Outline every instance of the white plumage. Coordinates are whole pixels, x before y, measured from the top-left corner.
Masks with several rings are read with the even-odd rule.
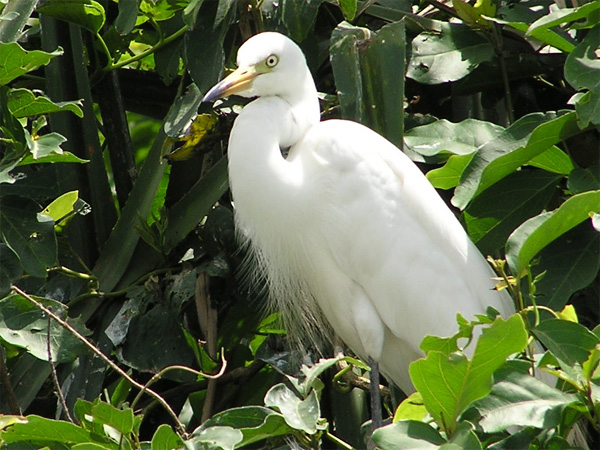
[[[325,329],[323,316],[338,336],[361,358],[370,357],[379,362],[382,372],[407,393],[414,390],[408,375],[408,364],[422,355],[418,345],[426,334],[449,336],[457,331],[456,314],[460,313],[468,319],[492,306],[506,316],[514,310],[509,295],[493,290],[492,272],[453,214],[417,167],[395,146],[372,130],[351,121],[331,120],[320,122],[317,91],[301,50],[288,38],[277,33],[262,33],[248,40],[239,50],[237,70],[211,90],[204,99],[209,100],[232,94],[258,98],[245,107],[236,120],[229,141],[229,177],[235,205],[236,225],[250,246],[267,278],[271,301],[280,310],[291,333],[319,333]],[[288,148],[290,153],[285,160],[280,150]]]

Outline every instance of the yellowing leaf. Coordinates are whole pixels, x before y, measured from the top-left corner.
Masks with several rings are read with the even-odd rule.
[[[165,155],[165,158],[171,161],[177,161],[186,160],[192,157],[198,145],[209,135],[215,130],[218,122],[217,116],[212,114],[199,114],[193,121],[185,132],[183,137],[180,138],[180,142],[184,142],[182,146]]]
[[[572,322],[578,323],[578,318],[575,309],[572,305],[569,304],[564,307],[562,311],[558,312],[557,314],[560,319]]]

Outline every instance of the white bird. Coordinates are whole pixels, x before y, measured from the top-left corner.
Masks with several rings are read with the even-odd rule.
[[[306,334],[318,340],[321,332],[329,326],[360,358],[377,360],[383,374],[407,393],[415,391],[408,373],[409,364],[423,355],[419,347],[424,335],[452,336],[457,330],[456,313],[471,320],[475,314],[483,314],[490,305],[506,316],[515,310],[507,293],[494,290],[493,273],[454,215],[414,163],[394,145],[367,127],[348,120],[329,120],[321,122],[316,88],[302,52],[292,40],[278,33],[266,32],[252,37],[239,48],[236,70],[209,91],[203,100],[208,101],[233,94],[258,98],[245,106],[235,121],[229,140],[229,178],[234,201],[236,225],[243,239],[247,240],[266,278],[272,304],[281,312],[289,333]],[[283,149],[290,149],[287,158],[281,155]]]

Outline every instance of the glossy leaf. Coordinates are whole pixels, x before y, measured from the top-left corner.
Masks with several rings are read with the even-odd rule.
[[[10,90],[8,96],[8,105],[9,109],[14,116],[19,118],[39,115],[62,111],[70,111],[79,117],[83,117],[83,112],[81,109],[81,101],[60,102],[56,103],[52,101],[47,97],[43,95],[35,95],[32,91],[22,88]]]
[[[570,174],[575,168],[572,160],[567,154],[556,146],[552,146],[542,153],[529,161],[528,165],[545,170],[545,171],[564,175]]]
[[[478,341],[471,362],[463,353],[453,353],[447,356],[437,350],[429,352],[426,358],[417,360],[410,365],[410,376],[417,390],[421,393],[426,407],[436,422],[443,425],[447,432],[452,433],[455,429],[458,416],[473,402],[487,395],[490,391],[492,384],[492,375],[504,362],[509,355],[523,350],[527,344],[527,336],[521,316],[516,315],[506,320],[499,318],[488,328],[484,330]]]
[[[412,54],[407,71],[407,77],[424,84],[438,84],[451,81],[457,81],[467,75],[483,62],[492,60],[495,56],[493,48],[489,42],[463,24],[436,22],[437,30],[424,32],[412,40]]]
[[[576,110],[579,117],[579,123],[582,128],[587,126],[590,122],[597,126],[600,125],[600,86],[597,75],[600,70],[600,60],[597,54],[597,50],[600,46],[600,25],[597,25],[594,29],[590,30],[586,37],[581,42],[569,55],[565,63],[565,78],[571,86],[577,90],[586,89],[590,91],[576,103]],[[592,2],[585,6],[596,4],[598,2]]]
[[[475,407],[483,417],[480,423],[484,430],[489,433],[506,430],[510,426],[531,426],[539,428],[551,428],[559,423],[562,409],[567,405],[577,400],[576,396],[562,392],[531,376],[514,371],[507,371],[496,376],[500,379],[493,387],[489,396],[477,402]]]
[[[216,426],[229,426],[239,430],[243,433],[243,440],[237,445],[241,446],[248,445],[267,439],[292,433],[292,428],[287,424],[283,416],[271,409],[259,406],[244,406],[246,407],[233,408],[216,414],[211,418],[202,424],[201,428],[206,428]]]
[[[346,23],[341,24],[333,31],[330,47],[330,56],[343,117],[360,122],[378,132],[400,147],[402,143],[403,127],[403,119],[402,98],[404,90],[403,72],[404,62],[405,37],[403,22],[383,26],[376,34],[364,28],[354,27]]]
[[[590,353],[594,347],[600,343],[600,338],[592,333],[584,326],[574,322],[556,319],[549,319],[543,321],[532,330],[534,334],[556,357],[563,366],[573,366],[577,363],[581,364],[588,359]]]
[[[215,426],[208,428],[204,428],[193,434],[191,439],[185,443],[193,448],[199,448],[207,450],[232,450],[243,440],[243,435],[241,431],[227,426]]]
[[[600,165],[597,165],[584,169],[580,168],[576,168],[569,174],[567,186],[575,194],[593,190],[600,190]]]
[[[100,31],[105,21],[105,12],[103,6],[98,2],[94,0],[46,0],[36,9],[40,13],[75,24],[94,33]]]
[[[557,190],[557,186],[561,177],[551,173],[538,171],[521,171],[513,173],[484,191],[470,203],[464,212],[464,221],[470,237],[484,255],[494,254],[495,251],[503,247],[509,235],[522,223],[534,215],[538,214],[547,207],[548,203]]]
[[[265,405],[269,407],[275,408],[280,411],[289,426],[297,430],[301,430],[310,434],[314,434],[317,430],[317,422],[320,416],[320,408],[316,393],[314,389],[308,397],[303,400],[296,396],[296,394],[283,384],[279,384],[272,387],[267,393],[265,397]]]
[[[182,448],[184,444],[180,437],[175,433],[169,425],[165,424],[161,424],[155,431],[151,441],[151,450],[171,450],[177,448]]]
[[[528,27],[527,34],[529,35],[541,29],[548,29],[560,25],[571,22],[579,21],[581,19],[587,19],[600,9],[600,4],[597,2],[589,2],[591,3],[584,4],[576,8],[562,8],[554,11],[547,15],[545,15],[534,22]]]
[[[408,398],[404,399],[400,405],[397,408],[394,414],[393,421],[394,423],[406,420],[412,420],[423,421],[428,413],[423,402],[422,395],[418,392],[413,392]]]
[[[405,420],[378,429],[373,433],[372,438],[379,448],[386,450],[407,450],[411,449],[418,450],[434,450],[440,448],[438,447],[446,441],[443,438],[434,428],[427,424],[419,421],[409,420]]]
[[[464,170],[472,158],[473,154],[460,156],[456,155],[450,156],[444,166],[428,171],[426,175],[427,178],[435,188],[442,189],[450,189],[456,187],[459,183]]]
[[[55,57],[63,54],[63,50],[60,48],[52,52],[46,52],[39,50],[34,50],[28,51],[24,49],[16,42],[10,43],[0,43],[0,86],[4,85],[26,73],[34,70],[41,66],[46,65]]]
[[[405,133],[404,141],[406,148],[425,156],[433,156],[442,153],[450,153],[456,155],[467,155],[475,152],[479,147],[497,137],[505,129],[492,123],[473,119],[468,119],[456,124],[445,120],[439,120],[429,124],[413,128]]]
[[[463,173],[460,185],[456,188],[452,203],[463,210],[471,200],[483,191],[556,144],[580,132],[575,112],[562,112],[557,114],[553,113],[542,114],[538,113],[531,114],[521,118],[503,132],[495,139],[483,145],[475,155]]]
[[[506,246],[506,252],[507,260],[512,271],[516,274],[521,272],[541,250],[557,238],[577,225],[590,217],[590,214],[600,211],[600,189],[575,195],[567,200],[556,210],[542,213],[528,220],[524,223],[511,234]]]
[[[26,417],[26,423],[17,423],[2,431],[0,435],[4,442],[9,443],[24,441],[33,441],[47,443],[63,443],[67,444],[86,443],[92,441],[90,433],[82,428],[72,423],[49,419],[34,415],[30,415]]]
[[[591,284],[600,270],[600,260],[599,256],[600,242],[600,234],[587,223],[583,223],[558,238],[539,253],[539,262],[532,268],[535,274],[545,272],[544,277],[536,283],[537,303],[545,305],[555,310],[561,310],[570,299],[573,294]]]
[[[48,316],[26,299],[19,295],[13,294],[0,301],[0,336],[5,341],[22,348],[40,360],[48,361]],[[75,336],[51,319],[50,324],[50,350],[53,362],[72,362],[77,356],[86,353],[86,348]],[[66,317],[66,308],[59,302],[36,297],[37,301],[42,303],[64,318]],[[89,334],[81,322],[76,319],[68,319],[68,322],[84,335]]]
[[[560,34],[555,31],[548,28],[541,28],[530,30],[530,26],[528,22],[513,21],[498,19],[500,18],[489,18],[489,20],[500,25],[506,25],[520,32],[527,37],[533,38],[535,40],[551,46],[564,52],[570,53],[575,48],[575,44],[568,37],[561,33]]]
[[[0,228],[2,237],[4,241],[18,257],[24,269],[28,274],[40,278],[46,278],[46,269],[55,265],[57,257],[57,244],[54,229],[54,223],[51,218],[37,213],[38,207],[32,202],[16,197],[1,197],[0,202],[1,206],[0,215]]]

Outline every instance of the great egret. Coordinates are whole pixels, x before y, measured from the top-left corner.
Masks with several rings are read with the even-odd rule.
[[[418,345],[426,334],[449,336],[456,332],[456,313],[471,318],[492,306],[505,316],[514,310],[508,294],[493,289],[492,272],[453,214],[418,168],[394,145],[367,127],[348,120],[329,120],[321,122],[316,88],[300,47],[279,33],[265,32],[252,37],[240,47],[237,59],[238,69],[211,89],[203,100],[208,101],[233,94],[258,98],[247,105],[236,119],[229,140],[229,178],[234,201],[236,225],[243,239],[247,240],[266,277],[273,306],[280,311],[290,333],[314,335],[329,326],[360,357],[378,361],[383,374],[408,393],[415,391],[408,374],[408,364],[423,355]],[[290,149],[287,158],[282,157],[282,149]]]

